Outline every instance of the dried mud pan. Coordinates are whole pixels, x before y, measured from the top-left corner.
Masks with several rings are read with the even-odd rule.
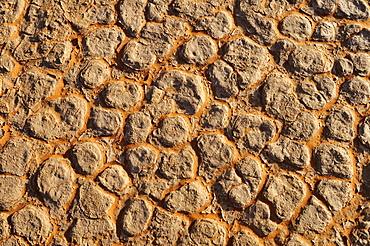
[[[0,0],[0,246],[53,245],[125,245],[310,246],[370,246],[370,1],[362,0]]]

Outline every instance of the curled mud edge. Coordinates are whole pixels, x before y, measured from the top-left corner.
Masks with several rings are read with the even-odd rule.
[[[370,28],[370,2],[363,0],[270,0],[260,1],[238,0],[165,0],[161,1],[131,0],[50,0],[13,0],[0,4],[0,246],[15,245],[250,245],[287,246],[332,245],[370,245],[370,167],[369,163],[370,133]]]

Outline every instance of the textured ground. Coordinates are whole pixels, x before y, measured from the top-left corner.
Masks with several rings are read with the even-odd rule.
[[[370,1],[359,0],[63,0],[0,0],[0,246],[46,245],[229,245],[343,246],[347,245],[370,246],[370,86],[368,78],[370,73]]]

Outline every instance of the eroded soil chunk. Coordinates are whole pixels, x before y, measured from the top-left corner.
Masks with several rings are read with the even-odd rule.
[[[201,77],[183,72],[178,70],[170,70],[162,75],[159,79],[155,81],[155,85],[160,89],[165,90],[169,96],[173,98],[176,102],[179,108],[185,111],[186,114],[193,114],[197,113],[202,106],[205,100],[205,93],[202,85],[202,81]],[[174,91],[176,93],[170,93]]]
[[[185,143],[187,139],[189,130],[188,125],[184,117],[178,116],[172,117],[167,117],[160,123],[158,128],[153,131],[151,135],[151,141],[154,143],[159,144],[165,147],[174,147]]]
[[[325,120],[326,125],[324,129],[324,134],[328,139],[341,142],[347,142],[352,140],[355,136],[354,127],[355,117],[353,113],[349,107],[342,107],[330,113]]]
[[[199,175],[204,176],[210,178],[214,176],[214,173],[217,169],[225,167],[233,161],[235,156],[235,152],[234,147],[226,142],[226,138],[224,136],[217,134],[205,134],[197,137],[197,146],[200,150],[199,154],[200,158]]]
[[[96,219],[102,218],[103,216],[107,215],[111,207],[115,201],[115,199],[113,196],[109,195],[105,192],[99,187],[91,181],[87,180],[80,187],[78,191],[78,203],[77,201],[78,206],[77,210],[79,209],[82,211],[83,215],[87,217],[87,218]]]
[[[85,123],[84,123],[87,116],[87,104],[85,100],[73,95],[65,97],[57,98],[50,101],[29,118],[26,122],[26,131],[33,137],[47,141],[54,141],[58,139],[66,138],[74,136],[84,127]]]
[[[351,158],[348,152],[345,148],[338,145],[324,143],[318,146],[313,149],[313,157],[316,163],[317,168],[321,175],[332,176],[345,179],[351,179],[354,173],[352,162]]]
[[[92,128],[94,135],[101,136],[106,136],[113,135],[122,127],[123,121],[123,117],[121,113],[117,110],[110,110],[96,107],[92,109],[92,110],[89,122],[88,126],[89,124],[90,128]]]
[[[165,178],[170,179],[188,179],[194,177],[194,166],[195,162],[193,157],[190,151],[184,149],[177,153],[171,152],[167,152],[163,151],[159,157],[158,163],[159,167],[159,171]]]
[[[193,241],[198,245],[205,245],[218,246],[225,245],[226,241],[226,237],[225,239],[226,234],[224,228],[220,225],[219,225],[217,221],[209,219],[200,219],[196,221],[195,221],[190,230],[190,236]]]
[[[250,153],[256,155],[260,152],[267,143],[272,140],[276,133],[276,127],[274,124],[274,122],[264,117],[251,114],[245,114],[243,115],[235,116],[231,118],[229,125],[226,132],[229,138],[235,142],[240,149],[246,149]]]
[[[223,59],[227,62],[231,64],[236,70],[245,70],[249,68],[259,69],[265,65],[264,63],[269,60],[267,50],[261,46],[254,43],[249,39],[244,37],[240,37],[242,38],[237,38],[230,41],[226,44],[225,50],[225,54],[223,55]]]
[[[30,142],[24,139],[20,138],[11,138],[5,144],[0,151],[0,172],[3,173],[14,174],[12,175],[23,176],[28,170],[28,164],[32,156],[32,152],[31,148],[32,146]]]
[[[75,176],[69,161],[67,159],[57,158],[50,158],[43,163],[40,169],[38,174],[37,181],[38,190],[43,196],[47,205],[50,201],[50,205],[54,205],[58,207],[62,207],[71,199],[73,191],[73,185],[75,178]]]
[[[182,56],[185,60],[187,62],[191,64],[197,64],[202,65],[207,63],[216,53],[216,47],[212,40],[208,37],[207,36],[203,36],[197,35],[199,36],[195,36],[185,43],[182,50]]]
[[[112,58],[115,53],[115,50],[119,45],[125,38],[123,31],[113,25],[112,27],[103,28],[97,29],[93,31],[84,37],[83,42],[84,53],[87,57],[104,59],[102,58]]]
[[[322,205],[316,197],[312,197],[308,205],[303,207],[298,217],[293,223],[294,228],[298,233],[302,234],[306,234],[312,232],[321,233],[329,224],[331,220],[331,214],[324,205]]]
[[[279,174],[274,176],[270,176],[267,182],[263,195],[266,199],[272,203],[276,213],[277,217],[282,220],[289,220],[293,214],[295,210],[299,206],[306,194],[306,189],[302,181],[295,175],[283,174]]]
[[[131,111],[138,107],[140,103],[143,98],[143,90],[141,86],[133,82],[129,82],[117,81],[107,85],[103,93],[103,97],[106,104],[110,107],[120,109],[124,111]]]
[[[126,204],[123,210],[122,219],[122,227],[124,235],[131,236],[135,236],[142,232],[148,228],[148,224],[151,218],[152,214],[152,209],[150,205],[145,200],[138,198],[130,198]]]
[[[318,195],[323,198],[324,202],[328,204],[329,207],[332,211],[337,212],[344,208],[351,198],[351,190],[352,190],[348,182],[338,180],[328,179],[324,179],[319,182],[317,188]]]
[[[78,173],[90,175],[95,174],[103,165],[103,158],[101,150],[98,144],[97,144],[93,142],[83,142],[85,143],[78,144],[74,146],[71,152],[71,155],[72,163]]]
[[[130,183],[130,179],[126,171],[124,170],[122,166],[117,165],[113,165],[108,167],[98,176],[98,180],[105,188],[111,192],[118,192],[123,190]]]
[[[37,207],[33,205],[29,205],[16,212],[11,216],[10,221],[12,228],[13,233],[22,237],[26,239],[30,244],[35,245],[40,245],[44,243],[50,236],[54,228],[53,224],[52,224],[48,214],[45,209]]]
[[[197,211],[209,201],[209,196],[207,190],[198,182],[192,182],[183,186],[179,189],[172,192],[165,198],[165,206],[169,211],[174,212],[178,212],[191,214]]]
[[[274,222],[270,220],[270,210],[267,204],[264,203],[260,201],[258,201],[252,205],[245,210],[241,219],[242,223],[251,227],[255,233],[261,237],[265,237],[273,232],[277,229],[277,224]]]
[[[24,194],[26,186],[25,181],[20,178],[15,176],[5,175],[0,175],[0,196],[1,194],[0,203],[0,209],[3,210],[10,210],[14,208],[14,205],[17,205],[18,201],[21,199]]]

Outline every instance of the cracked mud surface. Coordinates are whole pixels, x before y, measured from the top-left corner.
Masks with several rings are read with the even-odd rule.
[[[365,0],[0,0],[0,246],[55,245],[130,245],[307,246],[311,245],[328,246],[370,246],[370,1]]]

